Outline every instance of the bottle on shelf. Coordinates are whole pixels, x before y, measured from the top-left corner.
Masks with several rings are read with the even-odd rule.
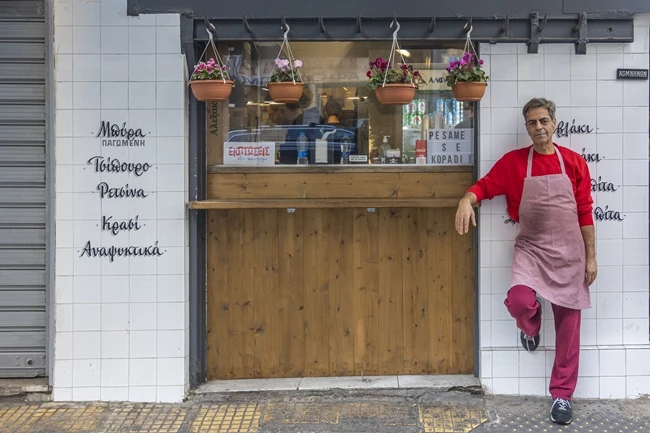
[[[349,164],[350,155],[351,149],[352,144],[350,138],[346,136],[344,136],[341,140],[340,142],[341,154],[340,164]]]
[[[387,162],[387,156],[388,152],[391,148],[391,147],[388,143],[388,138],[391,136],[384,136],[383,139],[382,143],[379,149],[380,159],[380,163],[382,164],[386,164]]]
[[[304,132],[300,132],[300,135],[296,141],[297,155],[297,165],[308,165],[308,140]]]

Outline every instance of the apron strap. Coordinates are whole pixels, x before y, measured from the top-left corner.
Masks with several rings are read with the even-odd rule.
[[[534,150],[534,146],[531,146],[528,157],[526,177],[532,177],[532,163]],[[564,161],[562,156],[558,147],[554,145],[555,149],[555,153],[557,154],[560,164],[562,174],[566,174],[566,171]]]

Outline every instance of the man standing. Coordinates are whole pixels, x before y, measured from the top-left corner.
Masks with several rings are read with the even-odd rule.
[[[539,97],[529,101],[523,109],[527,132],[534,143],[529,147],[508,152],[497,162],[487,175],[470,188],[460,201],[456,216],[456,229],[461,235],[468,232],[470,222],[477,226],[472,205],[482,200],[505,194],[509,216],[519,224],[511,272],[511,286],[504,303],[521,332],[521,343],[525,350],[533,351],[539,346],[542,315],[539,295],[552,303],[556,333],[556,350],[549,390],[553,399],[550,416],[553,422],[565,425],[572,421],[571,400],[577,383],[580,347],[581,309],[590,308],[589,286],[596,279],[595,234],[592,211],[591,180],[587,164],[581,156],[569,149],[555,144],[552,139],[556,128],[555,103]]]

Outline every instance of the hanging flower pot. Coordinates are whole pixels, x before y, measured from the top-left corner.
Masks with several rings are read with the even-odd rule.
[[[289,25],[285,23],[285,30],[279,52],[274,63],[274,70],[267,84],[270,95],[274,102],[281,103],[295,103],[299,101],[302,95],[304,86],[300,72],[303,65],[302,61],[295,59],[288,41],[288,36],[290,29]],[[282,58],[284,49],[286,49],[286,58]]]
[[[234,83],[232,80],[196,80],[189,83],[192,92],[197,100],[205,102],[206,101],[225,101],[229,99]]]
[[[303,82],[269,82],[268,87],[270,95],[274,102],[283,103],[294,103],[298,102],[302,95],[304,86]]]
[[[481,100],[486,90],[488,77],[482,67],[484,61],[478,57],[470,38],[471,28],[467,36],[463,57],[458,60],[453,60],[446,69],[448,74],[446,78],[446,84],[451,87],[455,100],[469,102]]]
[[[452,91],[455,99],[459,101],[464,101],[468,102],[473,101],[480,101],[484,95],[487,87],[487,82],[483,81],[476,81],[472,82],[458,82],[452,86]]]
[[[234,83],[230,78],[225,64],[222,60],[215,46],[212,33],[208,30],[209,37],[209,41],[199,59],[199,63],[196,64],[190,79],[189,85],[196,99],[200,101],[225,101],[229,99]],[[217,59],[211,58],[204,62],[202,60],[207,51],[208,47],[212,47]]]
[[[405,105],[410,103],[414,99],[416,87],[412,84],[392,83],[376,87],[375,93],[380,103],[386,105]]]
[[[369,79],[368,88],[374,90],[378,100],[381,104],[388,105],[404,105],[410,103],[414,97],[419,83],[423,82],[419,72],[407,64],[403,56],[397,40],[397,36],[400,26],[398,22],[394,20],[391,26],[395,25],[396,29],[393,34],[393,41],[387,62],[380,57],[369,63],[369,67],[366,74]],[[402,61],[398,68],[393,67],[397,52],[400,56]]]

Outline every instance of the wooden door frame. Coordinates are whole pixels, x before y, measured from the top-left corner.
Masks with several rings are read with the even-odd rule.
[[[206,280],[207,272],[207,230],[206,210],[189,210],[189,220],[189,372],[190,388],[195,388],[206,381],[207,373],[206,359],[207,355],[206,343],[207,339],[207,284]],[[207,194],[207,162],[206,148],[202,144],[206,142],[205,111],[203,104],[194,98],[188,91],[189,122],[188,159],[188,201],[204,200]],[[476,227],[473,238],[474,260],[474,376],[479,378],[480,366],[480,295],[479,240],[480,226]],[[181,47],[186,59],[188,70],[192,70],[200,51],[194,40],[194,18],[186,15],[180,15]],[[477,102],[475,108],[474,149],[474,180],[479,178],[480,149],[479,142],[480,102]],[[477,208],[477,219],[480,215],[480,208]],[[428,45],[436,41],[425,41]]]

